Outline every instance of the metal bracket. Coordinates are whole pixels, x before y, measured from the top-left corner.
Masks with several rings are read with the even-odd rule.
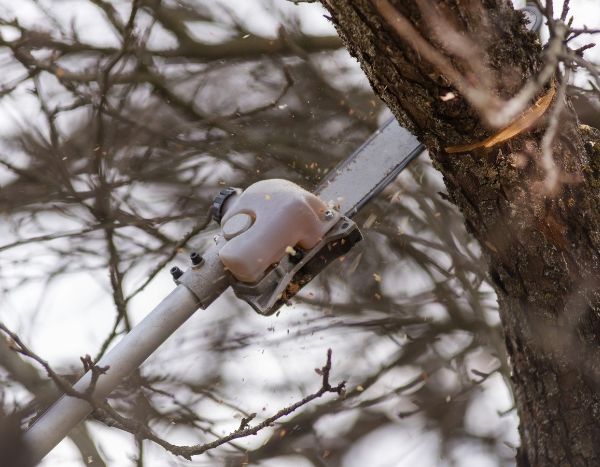
[[[283,304],[287,304],[292,297],[305,285],[330,263],[350,250],[356,243],[362,239],[362,235],[354,222],[343,215],[336,224],[329,230],[321,241],[313,249],[303,252],[302,258],[298,261],[298,255],[289,255],[285,257],[268,271],[262,279],[252,285],[238,281],[232,282],[232,287],[237,297],[247,302],[254,310],[263,315],[270,315],[276,312]]]
[[[178,278],[174,281],[179,285],[183,285],[193,293],[198,298],[201,308],[206,309],[218,296],[222,294],[235,279],[226,271],[218,255],[220,249],[225,242],[222,237],[218,237],[216,243],[203,254],[203,260],[190,268]]]

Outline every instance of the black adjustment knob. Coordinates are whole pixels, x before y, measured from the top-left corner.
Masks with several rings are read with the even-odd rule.
[[[242,191],[240,189],[232,187],[228,187],[220,191],[218,195],[215,198],[211,207],[211,213],[212,217],[216,222],[220,224],[223,214],[223,207],[227,199],[234,194],[238,194]]]

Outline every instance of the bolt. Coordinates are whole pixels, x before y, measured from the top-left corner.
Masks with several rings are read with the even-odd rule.
[[[328,209],[328,210],[325,211],[324,216],[326,220],[330,220],[334,218],[335,214],[333,211]]]
[[[193,252],[190,254],[190,258],[193,265],[199,265],[202,261],[203,259],[201,255],[197,252]]]
[[[175,266],[170,269],[170,272],[174,280],[178,280],[183,274],[183,272],[179,267]]]

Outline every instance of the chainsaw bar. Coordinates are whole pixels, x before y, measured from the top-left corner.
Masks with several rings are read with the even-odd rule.
[[[353,216],[368,202],[385,188],[414,159],[425,150],[424,146],[407,130],[399,125],[395,119],[391,119],[371,136],[364,144],[332,170],[328,174],[324,180],[320,183],[315,192],[323,201],[330,203],[343,214],[349,217]]]

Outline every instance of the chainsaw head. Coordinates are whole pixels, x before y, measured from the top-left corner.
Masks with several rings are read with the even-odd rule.
[[[215,200],[213,212],[218,212],[222,231],[215,238],[220,259],[231,278],[231,285],[236,295],[247,302],[260,314],[269,315],[275,312],[329,264],[350,250],[362,237],[355,223],[314,194],[289,181],[276,179],[257,182],[243,191],[231,188],[222,191]]]

